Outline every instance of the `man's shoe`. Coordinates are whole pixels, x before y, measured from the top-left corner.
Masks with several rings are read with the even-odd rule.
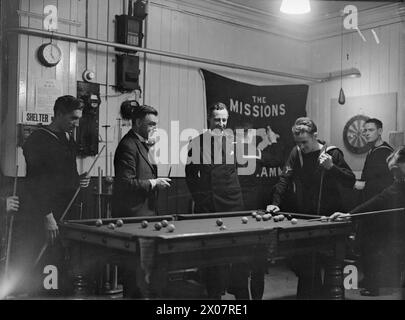
[[[361,289],[360,291],[360,295],[363,296],[379,296],[379,294],[378,289]]]

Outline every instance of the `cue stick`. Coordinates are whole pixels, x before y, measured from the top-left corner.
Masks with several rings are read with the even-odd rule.
[[[10,217],[10,221],[9,225],[7,241],[6,255],[5,270],[5,279],[8,279],[8,273],[10,256],[12,237],[13,228],[14,220],[14,213],[12,213]],[[18,164],[16,167],[16,172],[14,180],[13,191],[13,197],[16,196],[17,192],[18,169]]]
[[[170,166],[168,174],[168,178],[170,178],[170,177],[172,166]]]
[[[98,214],[98,218],[101,219],[102,212],[101,203],[102,185],[102,171],[100,167],[98,167],[98,191],[97,196]]]
[[[66,215],[72,205],[74,201],[81,189],[81,187],[79,186],[64,212],[63,213],[59,221],[59,222],[63,222],[62,221]],[[86,177],[88,177],[91,171],[96,163],[98,159],[105,147],[105,144],[97,155],[87,173]]]
[[[59,221],[59,224],[63,220],[70,208],[74,202],[81,189],[81,186],[79,186],[73,196],[71,200],[63,213]],[[34,268],[37,265],[48,246],[48,241],[46,241],[44,245],[42,247],[34,263]],[[105,144],[97,155],[89,169],[86,175],[87,178],[98,159],[105,147]]]
[[[405,210],[405,208],[396,208],[394,209],[390,209],[375,211],[371,211],[359,213],[352,214],[348,217],[343,219],[345,219],[353,217],[365,216],[369,215],[385,213],[398,213]],[[316,221],[321,220],[321,218],[317,218],[315,219],[310,219],[306,221]],[[329,217],[327,217],[328,219],[329,221]]]

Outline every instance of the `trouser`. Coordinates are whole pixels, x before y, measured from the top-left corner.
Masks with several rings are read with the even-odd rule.
[[[9,272],[8,276],[11,286],[10,294],[27,294],[31,296],[43,295],[47,296],[60,295],[65,295],[69,293],[71,289],[71,284],[64,261],[65,255],[65,251],[59,239],[56,240],[54,244],[48,244],[41,258],[35,266],[35,264],[41,250],[47,242],[44,226],[42,221],[23,221],[16,219],[14,226],[11,247],[11,252]]]
[[[123,297],[129,299],[153,299],[164,298],[167,284],[167,271],[155,268],[146,270],[145,267],[142,267],[140,262],[127,261],[119,265],[121,268],[121,277],[123,284]]]
[[[228,292],[234,295],[237,300],[249,300],[249,294],[248,281],[250,270],[249,264],[245,263],[239,263],[230,265],[230,274],[229,281]]]
[[[291,268],[296,274],[298,278],[297,293],[297,299],[318,299],[322,298],[322,289],[321,264],[320,257],[315,254],[310,255],[306,255],[296,256],[290,263]]]
[[[225,291],[227,287],[230,274],[230,265],[222,265],[220,266],[215,266],[205,267],[200,269],[201,279],[206,288],[207,294],[208,299],[219,300],[221,299],[221,296]]]
[[[263,298],[264,290],[264,284],[265,284],[264,280],[266,269],[266,262],[264,261],[259,262],[255,264],[254,263],[251,267],[250,278],[250,286],[251,296],[253,300],[260,300]]]
[[[380,288],[385,287],[398,287],[400,284],[400,261],[399,256],[395,251],[395,245],[387,240],[381,239],[381,241],[372,241],[363,241],[361,246],[362,260],[362,264],[364,276],[364,287],[370,290],[376,291]]]

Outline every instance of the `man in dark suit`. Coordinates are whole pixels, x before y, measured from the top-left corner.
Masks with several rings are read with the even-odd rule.
[[[237,167],[234,143],[235,139],[232,130],[225,130],[229,115],[227,108],[223,103],[218,102],[209,107],[208,120],[209,130],[197,137],[191,141],[188,156],[188,161],[185,169],[186,175],[186,181],[195,203],[195,213],[238,211],[244,210],[243,198],[237,172]],[[227,267],[209,267],[202,270],[209,299],[220,299],[226,285],[224,281],[227,272]],[[233,265],[231,271],[231,279],[233,287],[232,293],[234,293],[237,299],[249,299],[248,286],[248,267],[240,265]]]
[[[132,101],[125,101],[121,106],[121,114],[123,118],[132,120],[132,128],[124,137],[120,142],[115,153],[114,163],[115,169],[115,177],[114,181],[112,213],[113,217],[129,217],[150,216],[157,215],[156,205],[157,197],[157,190],[170,187],[170,178],[157,178],[157,167],[152,162],[149,155],[149,148],[151,145],[151,137],[155,131],[158,121],[158,112],[152,107],[145,105],[141,106],[134,100]],[[158,283],[163,279],[158,279],[157,274],[154,274],[153,270],[146,270],[138,263],[134,269],[132,265],[122,264],[124,285],[124,297],[136,298],[147,297],[154,297],[159,294],[155,289],[159,287]]]
[[[170,178],[157,178],[157,166],[151,162],[149,152],[149,148],[151,144],[150,137],[156,129],[158,112],[153,107],[147,106],[139,106],[136,101],[125,101],[121,107],[121,112],[123,119],[132,119],[132,130],[129,131],[120,142],[116,150],[114,160],[115,172],[112,213],[113,217],[126,217],[147,216],[156,215],[156,203],[157,199],[156,190],[170,187]]]

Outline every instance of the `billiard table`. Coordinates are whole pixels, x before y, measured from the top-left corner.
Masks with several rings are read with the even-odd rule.
[[[207,213],[208,214],[179,214],[149,217],[123,218],[123,226],[111,229],[107,226],[118,219],[104,219],[102,226],[96,226],[96,220],[72,220],[63,222],[60,226],[60,232],[63,242],[68,249],[73,274],[76,279],[76,291],[80,291],[87,274],[93,272],[95,263],[124,263],[133,267],[137,275],[137,284],[145,296],[162,297],[166,276],[169,271],[245,262],[276,259],[282,257],[293,258],[302,255],[316,255],[320,253],[327,258],[324,283],[328,298],[334,299],[344,299],[343,276],[343,261],[345,253],[345,244],[351,229],[350,222],[313,221],[316,216],[293,213],[284,213],[289,219],[277,222],[272,219],[265,221],[257,221],[252,212],[262,215],[266,213],[257,209],[252,211]],[[165,219],[175,226],[175,231],[169,232],[167,227],[156,231],[154,224]],[[141,223],[144,219],[149,222],[147,227],[143,227]],[[248,217],[247,223],[242,221],[242,217]],[[291,218],[297,219],[293,225]]]

